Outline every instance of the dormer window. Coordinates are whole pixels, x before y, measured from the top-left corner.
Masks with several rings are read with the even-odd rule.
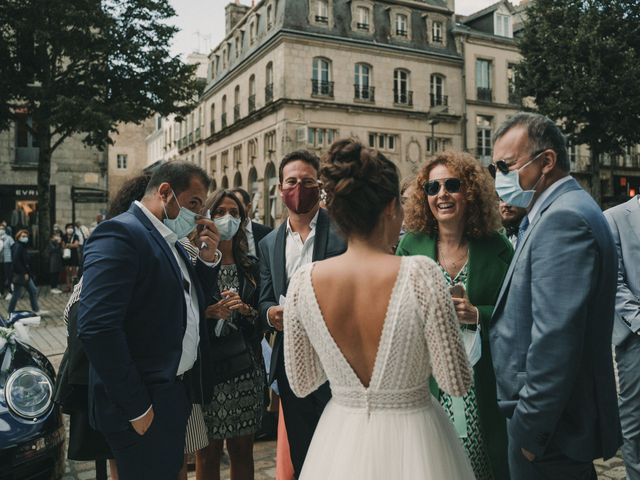
[[[433,43],[437,43],[442,44],[443,42],[443,27],[442,22],[436,21],[434,21],[432,25],[432,39]]]
[[[273,12],[272,5],[268,5],[267,7],[266,14],[267,30],[271,29],[273,25]]]
[[[357,8],[357,29],[367,31],[369,30],[370,22],[370,8],[361,6]]]
[[[255,22],[251,22],[249,28],[249,41],[250,45],[253,45],[255,41],[256,34],[255,29]]]
[[[317,4],[317,9],[316,13],[315,20],[318,23],[327,25],[329,21],[329,17],[328,0],[318,0],[316,6]]]
[[[495,35],[500,36],[511,38],[513,37],[512,24],[510,15],[501,14],[496,12],[494,22],[494,29]]]
[[[407,37],[408,35],[407,25],[408,23],[407,15],[403,14],[396,14],[396,35],[402,37]]]
[[[235,45],[234,46],[235,54],[235,58],[238,58],[240,54],[240,38],[238,37],[237,36],[234,40]]]

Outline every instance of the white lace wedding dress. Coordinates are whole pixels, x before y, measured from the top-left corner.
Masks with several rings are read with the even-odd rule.
[[[441,273],[435,263],[426,257],[402,257],[399,273],[391,295],[369,387],[365,388],[332,337],[323,319],[311,281],[312,264],[305,266],[294,276],[288,289],[284,320],[284,349],[287,375],[292,389],[298,396],[306,396],[329,379],[332,396],[318,424],[301,473],[300,480],[466,480],[475,478],[462,446],[448,417],[429,392],[428,381],[432,369],[440,388],[455,396],[463,396],[471,383],[471,372],[459,334],[459,328],[452,302]]]

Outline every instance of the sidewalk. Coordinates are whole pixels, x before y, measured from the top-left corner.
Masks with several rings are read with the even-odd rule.
[[[46,355],[57,369],[66,347],[66,328],[62,320],[62,313],[69,297],[68,294],[55,295],[47,293],[48,289],[42,287],[39,301],[41,309],[50,311],[50,315],[44,317],[40,327],[30,329],[32,344]],[[275,479],[275,442],[259,442],[254,446],[255,480],[270,480]],[[606,462],[596,460],[595,465],[599,480],[624,480],[626,477],[622,460],[619,455]],[[62,480],[95,480],[94,465],[90,462],[83,462],[67,461],[66,473]],[[18,303],[17,309],[30,309],[27,292]],[[5,316],[7,312],[8,301],[1,299],[0,304],[0,312]],[[223,465],[221,478],[225,480],[229,479],[229,465]],[[189,479],[195,479],[195,472],[190,472]]]

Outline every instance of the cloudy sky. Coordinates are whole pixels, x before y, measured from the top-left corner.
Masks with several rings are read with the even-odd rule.
[[[207,52],[219,43],[224,36],[225,20],[224,6],[229,2],[225,0],[170,0],[177,13],[175,24],[182,30],[174,37],[173,54],[187,54],[193,51]],[[496,2],[498,0],[456,0],[456,13],[467,15],[483,8]],[[244,4],[250,5],[252,0],[240,0]]]

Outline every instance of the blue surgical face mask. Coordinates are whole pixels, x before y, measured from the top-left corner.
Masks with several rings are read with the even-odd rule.
[[[24,244],[27,244],[29,240],[29,238],[27,237],[21,237],[18,241]]]
[[[220,234],[221,241],[230,240],[235,236],[238,231],[241,224],[241,219],[234,217],[229,214],[227,214],[222,217],[216,218],[215,217],[214,222]]]
[[[181,207],[174,192],[172,189],[172,194],[176,202],[180,209],[177,217],[174,219],[169,219],[166,211],[166,206],[163,202],[163,208],[165,216],[163,222],[170,230],[174,232],[179,239],[186,237],[196,228],[196,218],[197,214],[183,207]]]
[[[545,174],[542,174],[531,190],[523,190],[520,184],[519,175],[519,171],[525,168],[541,156],[539,155],[518,169],[510,171],[506,174],[499,171],[496,174],[495,186],[498,197],[511,206],[523,208],[529,208],[535,194],[537,186]]]

